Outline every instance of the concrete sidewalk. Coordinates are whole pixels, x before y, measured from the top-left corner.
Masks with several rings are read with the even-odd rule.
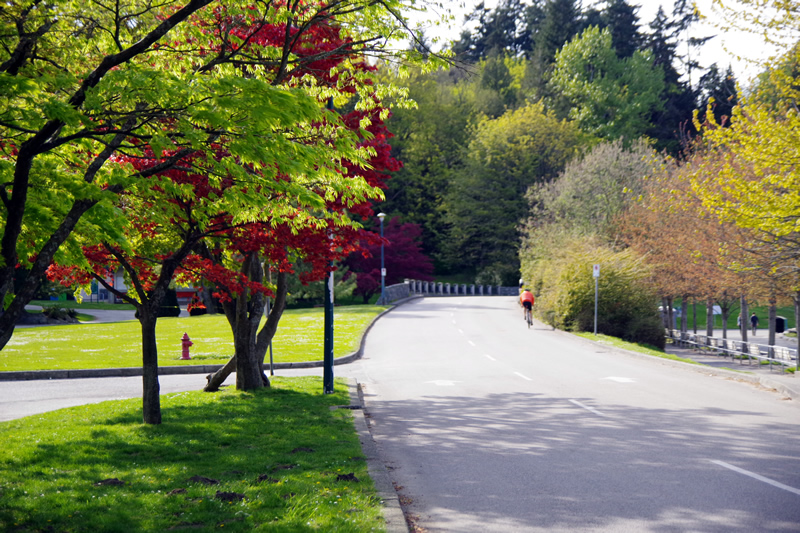
[[[106,323],[128,321],[136,320],[135,315],[135,311],[131,310],[116,310],[94,309],[82,309],[78,310],[84,314],[93,316],[95,320],[80,323],[82,324],[89,324]],[[58,325],[56,324],[33,324],[31,325],[18,325],[17,328],[24,328],[48,326]],[[30,312],[37,312],[42,310],[42,307],[37,305],[29,305],[24,308]],[[188,312],[182,309],[180,317],[185,317],[189,316]]]
[[[760,365],[757,361],[737,360],[708,351],[695,349],[687,347],[677,347],[671,344],[667,344],[665,351],[670,354],[699,363],[705,367],[713,369],[715,373],[721,373],[730,378],[753,382],[765,387],[775,389],[785,396],[794,400],[800,400],[800,375],[783,372],[781,365]],[[730,335],[728,339],[735,339]],[[793,343],[796,339],[790,338]]]

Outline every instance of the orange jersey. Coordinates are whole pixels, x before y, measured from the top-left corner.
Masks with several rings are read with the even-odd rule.
[[[527,291],[525,291],[521,293],[520,297],[520,301],[521,303],[527,301],[531,303],[533,306],[535,299],[531,292]]]

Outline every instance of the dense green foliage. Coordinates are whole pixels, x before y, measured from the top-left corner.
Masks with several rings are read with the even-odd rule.
[[[527,239],[521,253],[526,260],[523,266],[523,276],[537,297],[535,313],[554,327],[577,331],[594,331],[595,285],[591,266],[599,263],[601,275],[599,279],[597,325],[598,332],[633,342],[646,344],[660,348],[664,347],[664,331],[656,309],[656,295],[649,284],[650,270],[641,257],[631,250],[616,251],[595,237],[583,236],[553,227],[549,232],[538,231]]]
[[[525,192],[533,185],[546,183],[555,177],[568,161],[576,154],[584,138],[573,124],[559,120],[541,104],[534,104],[507,113],[495,120],[484,119],[475,128],[462,173],[452,184],[447,198],[448,220],[451,225],[449,248],[451,257],[457,257],[473,267],[479,275],[486,269],[495,270],[504,267],[511,267],[510,277],[503,284],[513,285],[516,277],[518,233],[517,224],[526,214]]]
[[[494,9],[480,3],[467,19],[473,24],[451,48],[460,62],[450,69],[428,74],[414,74],[409,81],[409,95],[417,101],[417,110],[398,109],[387,123],[393,134],[393,155],[406,165],[389,182],[383,212],[422,225],[422,249],[434,259],[437,276],[460,274],[483,281],[517,278],[519,240],[515,227],[528,215],[522,198],[529,186],[546,187],[570,160],[589,151],[600,140],[645,143],[676,156],[693,133],[692,112],[715,98],[719,114],[727,113],[729,100],[720,102],[736,80],[714,67],[698,86],[692,86],[692,74],[701,67],[689,58],[704,39],[689,39],[686,32],[697,19],[689,3],[677,1],[671,14],[660,10],[652,22],[640,21],[636,6],[625,0],[615,0],[589,7],[573,0],[501,0]],[[565,141],[566,129],[579,130],[582,134]],[[520,117],[532,115],[548,117],[525,122]]]
[[[651,55],[636,51],[629,57],[619,58],[612,45],[612,35],[608,29],[601,31],[595,27],[586,30],[577,38],[564,45],[557,54],[551,84],[566,98],[570,105],[569,117],[574,120],[582,130],[604,139],[635,139],[643,135],[650,125],[649,119],[653,112],[661,109],[660,95],[664,89],[661,69],[653,68]]]

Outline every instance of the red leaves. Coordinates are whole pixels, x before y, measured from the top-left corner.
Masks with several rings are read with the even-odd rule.
[[[405,278],[411,278],[425,280],[432,280],[433,265],[430,259],[421,252],[418,241],[421,235],[421,228],[416,224],[410,223],[402,224],[395,218],[388,221],[384,229],[385,240],[383,242],[375,233],[366,246],[366,253],[350,255],[346,263],[357,276],[357,287],[355,292],[367,297],[379,291],[380,285],[380,269],[381,241],[384,247],[385,263],[387,270],[386,285],[400,282]]]

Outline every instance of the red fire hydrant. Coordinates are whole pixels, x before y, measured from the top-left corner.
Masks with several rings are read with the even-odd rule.
[[[191,358],[189,351],[189,349],[193,344],[189,337],[187,333],[184,333],[182,340],[182,353],[181,360],[190,360]]]

